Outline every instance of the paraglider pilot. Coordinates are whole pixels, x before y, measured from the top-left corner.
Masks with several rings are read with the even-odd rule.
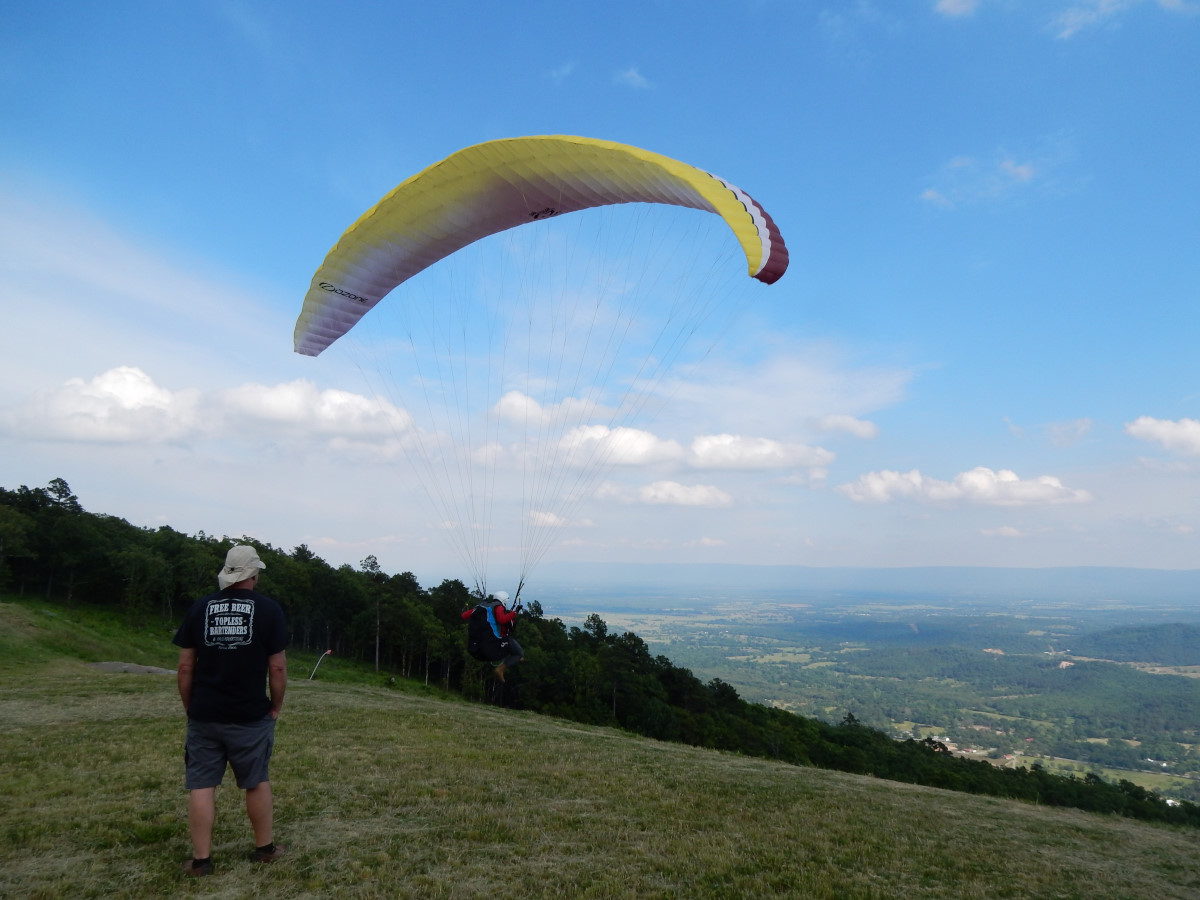
[[[468,622],[468,650],[475,659],[496,663],[494,673],[501,682],[505,681],[506,669],[523,661],[523,650],[512,634],[512,627],[519,608],[508,611],[504,605],[510,597],[506,592],[501,591],[490,595],[483,601],[462,613],[462,618]]]

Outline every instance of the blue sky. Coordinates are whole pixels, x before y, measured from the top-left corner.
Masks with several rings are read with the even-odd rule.
[[[286,549],[303,542],[335,564],[375,554],[387,571],[412,570],[425,580],[467,576],[414,491],[411,471],[351,409],[397,412],[372,395],[347,354],[302,358],[291,352],[292,327],[312,274],[345,226],[404,178],[470,143],[529,134],[581,134],[647,147],[721,175],[751,193],[775,216],[792,252],[788,275],[763,292],[702,368],[679,373],[672,413],[644,426],[646,440],[682,451],[619,467],[561,528],[546,559],[824,565],[1115,565],[1195,569],[1200,562],[1200,166],[1200,4],[1187,0],[923,0],[910,2],[470,3],[29,3],[0,14],[0,486],[68,480],[87,509],[190,532],[254,536]],[[698,449],[719,438],[746,458],[707,465]]]

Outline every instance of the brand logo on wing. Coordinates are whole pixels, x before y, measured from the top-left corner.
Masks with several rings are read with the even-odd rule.
[[[538,211],[533,211],[529,214],[532,219],[537,220],[551,217],[557,215],[559,211],[551,206]]]
[[[337,294],[364,304],[369,302],[369,298],[358,295],[327,282],[321,282],[318,286],[325,291]]]

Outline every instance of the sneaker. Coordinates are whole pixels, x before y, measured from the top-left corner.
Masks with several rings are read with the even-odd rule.
[[[275,861],[285,854],[285,849],[282,845],[274,844],[272,850],[268,852],[256,849],[251,858],[253,862],[260,863],[270,863]]]
[[[194,859],[188,859],[183,865],[183,870],[186,875],[190,877],[202,877],[210,875],[212,871],[212,861],[210,859],[196,866]]]

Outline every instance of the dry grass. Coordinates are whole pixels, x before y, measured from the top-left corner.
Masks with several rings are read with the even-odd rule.
[[[171,676],[104,673],[61,658],[0,670],[0,896],[47,898],[164,896],[410,898],[530,897],[733,898],[776,896],[811,898],[1191,898],[1200,895],[1200,878],[1193,864],[1197,833],[754,760],[645,740],[606,729],[377,687],[306,681],[298,659],[273,762],[278,837],[290,854],[273,867],[254,867],[247,859],[252,839],[233,785],[219,793],[214,876],[194,883],[177,871],[188,850],[181,753],[184,724]]]

